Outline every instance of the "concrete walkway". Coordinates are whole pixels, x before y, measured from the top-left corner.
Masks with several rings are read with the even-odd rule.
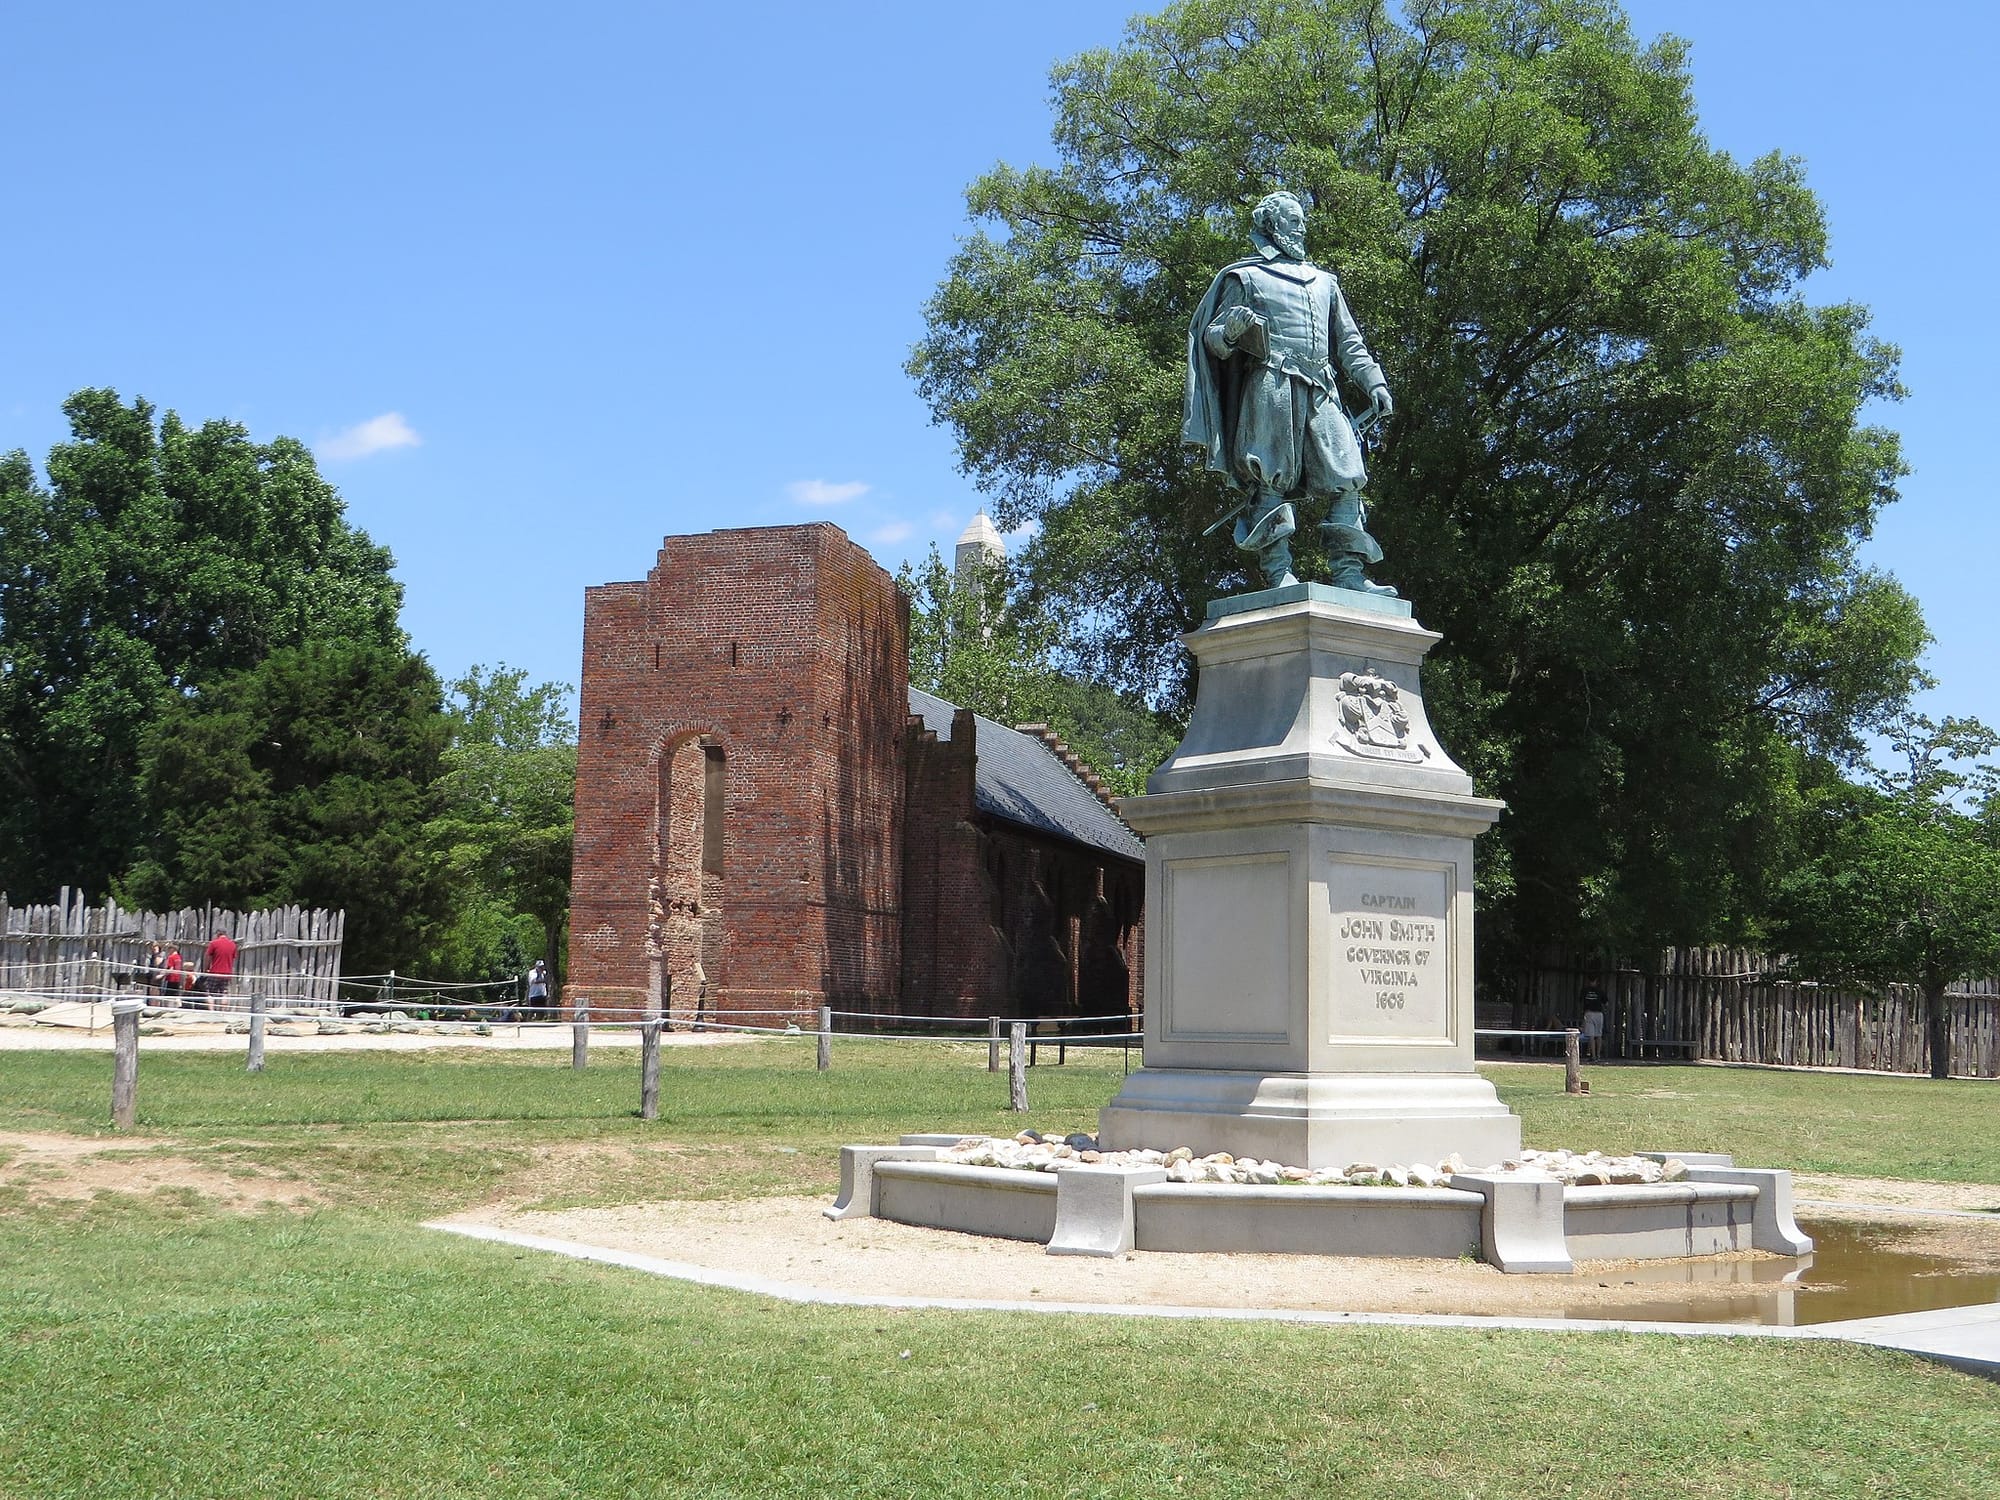
[[[424,1228],[798,1303],[879,1308],[1014,1312],[1364,1326],[1383,1325],[1562,1332],[1654,1333],[1686,1337],[1833,1339],[1900,1350],[1994,1379],[2000,1379],[2000,1303],[1837,1323],[1791,1326],[1686,1322],[1360,1312],[894,1296],[853,1294],[658,1258],[640,1253],[468,1223],[430,1222]]]
[[[1810,1331],[1818,1335],[1895,1349],[1937,1361],[1968,1372],[2000,1380],[2000,1303],[1985,1304],[1815,1325]]]

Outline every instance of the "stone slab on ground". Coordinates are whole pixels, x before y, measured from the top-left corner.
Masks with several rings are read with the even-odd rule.
[[[2000,1379],[2000,1302],[1817,1325],[1813,1333],[1894,1349],[1937,1361],[1974,1374]]]
[[[745,1202],[667,1203],[547,1212],[495,1206],[431,1223],[430,1228],[794,1301],[889,1308],[923,1308],[1526,1330],[1586,1334],[1613,1331],[1700,1337],[1838,1339],[1896,1349],[1982,1374],[2000,1376],[2000,1304],[1800,1327],[1591,1318],[1590,1305],[1616,1306],[1631,1296],[1615,1262],[1584,1262],[1574,1277],[1512,1277],[1480,1263],[1244,1254],[1049,1258],[1038,1245],[915,1228],[872,1218],[829,1223],[818,1199],[768,1199]],[[1688,1289],[1691,1302],[1728,1294],[1727,1284]],[[988,1294],[976,1299],[952,1294],[971,1285]]]

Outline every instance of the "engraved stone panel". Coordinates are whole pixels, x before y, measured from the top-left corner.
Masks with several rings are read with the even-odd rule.
[[[1333,977],[1332,1034],[1336,1037],[1431,1039],[1450,1035],[1450,906],[1453,873],[1447,868],[1417,868],[1336,858],[1327,880],[1333,916],[1331,966]]]

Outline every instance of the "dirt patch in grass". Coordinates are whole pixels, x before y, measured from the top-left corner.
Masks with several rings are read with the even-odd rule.
[[[491,1224],[528,1234],[647,1254],[666,1260],[847,1294],[1058,1302],[1560,1317],[1631,1301],[1626,1262],[1581,1262],[1574,1277],[1511,1277],[1482,1262],[1263,1254],[1135,1253],[1121,1260],[1048,1256],[1042,1246],[904,1225],[871,1218],[830,1221],[823,1216],[825,1197],[702,1202],[662,1202],[550,1212],[497,1206],[458,1216],[455,1221]],[[1732,1290],[1725,1281],[1712,1290],[1720,1297]]]
[[[140,1195],[159,1193],[190,1195],[224,1211],[253,1212],[269,1207],[306,1208],[321,1206],[325,1197],[309,1186],[247,1167],[225,1172],[180,1156],[170,1142],[129,1138],[109,1140],[30,1132],[0,1132],[0,1188],[20,1194],[28,1206],[62,1203],[88,1203],[105,1194]]]
[[[1824,1204],[1861,1205],[1891,1209],[1944,1210],[1967,1212],[1991,1212],[2000,1220],[2000,1186],[1927,1182],[1803,1173],[1794,1175],[1794,1199],[1812,1201],[1814,1214],[1824,1214]]]

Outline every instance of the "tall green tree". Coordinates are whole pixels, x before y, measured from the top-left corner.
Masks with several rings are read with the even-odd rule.
[[[454,914],[431,961],[441,978],[485,978],[520,972],[506,967],[507,955],[545,958],[559,983],[563,966],[572,859],[577,751],[569,685],[549,682],[529,687],[525,672],[503,666],[491,670],[476,665],[449,687],[445,708],[452,735],[439,787],[440,811],[427,830],[454,895]]]
[[[256,444],[238,424],[214,420],[194,428],[138,399],[127,405],[109,390],[84,390],[64,403],[72,438],[50,450],[44,484],[24,452],[0,455],[0,887],[19,898],[46,895],[66,883],[100,895],[135,856],[145,825],[138,784],[141,738],[178,698],[257,664],[275,650],[319,638],[401,647],[398,590],[389,554],[345,521],[343,504],[302,444],[287,437]]]
[[[1909,715],[1890,726],[1889,742],[1902,764],[1874,775],[1872,785],[1840,784],[1817,797],[1807,859],[1782,883],[1779,902],[1785,919],[1779,937],[1801,972],[1818,978],[1856,980],[1868,985],[1913,984],[1924,997],[1931,1076],[1949,1077],[1951,1057],[1946,991],[1953,982],[2000,974],[2000,771],[1982,759],[2000,748],[2000,736],[1975,720]]]
[[[1005,724],[1040,723],[1050,725],[1116,794],[1143,793],[1146,777],[1173,749],[1178,737],[1170,722],[1143,701],[1063,668],[1065,631],[1003,559],[989,559],[948,570],[934,545],[922,569],[904,565],[896,581],[911,602],[910,679],[912,685]]]
[[[1005,527],[1041,523],[1024,561],[1031,583],[1078,632],[1071,644],[1091,673],[1184,715],[1191,686],[1177,636],[1198,624],[1209,597],[1246,586],[1243,557],[1201,531],[1229,497],[1178,442],[1188,318],[1216,268],[1246,251],[1249,208],[1280,186],[1308,204],[1313,258],[1335,269],[1393,388],[1398,408],[1369,486],[1386,578],[1445,636],[1427,671],[1427,699],[1443,741],[1512,812],[1482,846],[1483,944],[1625,946],[1756,933],[1801,749],[1852,758],[1858,726],[1906,697],[1925,636],[1916,603],[1890,578],[1858,566],[1855,551],[1904,470],[1895,435],[1861,420],[1867,402],[1900,397],[1896,351],[1870,337],[1862,307],[1809,305],[1800,284],[1827,259],[1825,219],[1794,158],[1737,162],[1702,139],[1681,41],[1639,46],[1612,0],[1188,0],[1130,24],[1124,43],[1062,62],[1053,72],[1055,167],[990,170],[967,191],[977,225],[933,297],[909,370]]]
[[[280,648],[253,666],[172,701],[141,739],[139,787],[151,834],[125,885],[126,899],[155,910],[207,903],[237,907],[292,904],[346,910],[343,968],[349,973],[407,972],[446,914],[448,889],[426,831],[439,806],[438,782],[449,732],[435,676],[422,658],[399,646],[344,641]]]

